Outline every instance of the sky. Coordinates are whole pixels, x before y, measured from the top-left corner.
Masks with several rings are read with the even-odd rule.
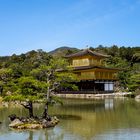
[[[140,0],[0,0],[0,56],[25,53],[32,50],[42,49],[48,52],[57,48],[63,46],[75,47],[81,49],[86,48],[87,44],[89,46],[96,47],[101,44],[104,46],[118,45],[119,46],[140,46]]]

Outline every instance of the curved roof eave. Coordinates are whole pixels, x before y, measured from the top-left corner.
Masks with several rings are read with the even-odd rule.
[[[89,55],[93,56],[107,58],[111,56],[105,55],[100,53],[94,52],[88,49],[85,49],[83,50],[73,54],[67,55],[66,54],[65,58],[69,58],[80,57],[85,55]]]

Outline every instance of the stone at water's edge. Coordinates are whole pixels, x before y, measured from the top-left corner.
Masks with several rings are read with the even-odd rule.
[[[136,99],[140,99],[140,95],[138,95],[134,98]]]
[[[26,122],[22,122],[21,120],[17,118],[10,123],[9,126],[9,127],[17,129],[38,129],[45,128],[54,127],[57,123],[58,125],[59,119],[56,117],[52,117],[51,119],[53,120],[49,121],[45,120],[47,119],[37,120],[39,121],[35,120],[32,119],[32,123],[31,121]]]
[[[11,127],[15,128],[19,126],[19,125],[23,125],[24,123],[18,119],[16,119],[12,121],[9,125],[9,127]]]
[[[30,124],[26,123],[28,124],[23,124],[16,127],[18,129],[40,129],[44,127],[40,124]]]

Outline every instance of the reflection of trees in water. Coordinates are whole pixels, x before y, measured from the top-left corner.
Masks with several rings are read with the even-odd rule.
[[[130,128],[138,126],[140,126],[140,120],[139,118],[140,114],[139,107],[140,103],[131,100],[131,101],[126,100],[122,101],[116,100],[114,103],[113,109],[109,107],[111,106],[112,108],[112,101],[111,103],[109,99],[109,103],[104,101],[94,101],[84,101],[78,100],[80,101],[73,100],[72,102],[70,101],[62,106],[56,106],[56,108],[50,108],[50,113],[56,115],[57,115],[60,120],[60,123],[54,128],[48,129],[44,129],[32,131],[26,131],[26,140],[34,140],[34,138],[40,140],[60,140],[64,139],[67,135],[71,134],[73,136],[78,138],[83,136],[83,139],[90,139],[94,137],[94,136],[107,130],[109,130],[121,128]],[[2,124],[0,124],[0,135],[4,134],[9,133],[8,126],[8,120],[7,116],[12,113],[16,114],[20,116],[19,114],[24,115],[28,112],[23,109],[21,105],[20,107],[13,108],[15,107],[7,108],[0,108],[0,121],[2,121]],[[39,105],[36,110],[36,113],[38,113],[39,107]],[[104,103],[107,103],[106,109]],[[28,132],[28,137],[27,135]]]
[[[79,137],[77,138],[84,136],[82,137],[88,136],[88,139],[89,137],[94,135],[94,131],[96,131],[93,129],[97,129],[94,126],[96,119],[96,113],[91,111],[92,112],[86,112],[86,110],[82,111],[75,109],[77,110],[73,109],[75,110],[71,109],[73,110],[69,109],[71,110],[68,109],[68,111],[66,108],[65,112],[63,109],[62,113],[60,110],[59,114],[62,114],[58,116],[60,116],[60,121],[61,125],[59,126],[63,131],[63,133],[75,135],[75,137]],[[64,123],[61,123],[62,122]]]
[[[98,126],[97,129],[101,128],[101,126],[104,131],[106,130],[119,129],[123,129],[139,127],[140,125],[140,118],[139,120],[140,113],[139,108],[140,102],[139,104],[137,103],[133,100],[128,100],[124,99],[126,100],[116,100],[115,103],[114,109],[110,110],[106,110],[101,112],[96,113],[96,126]]]
[[[45,140],[63,140],[64,138],[64,133],[58,132],[60,133],[56,133],[56,132],[52,130],[50,131],[46,130],[44,133],[45,137]]]
[[[104,103],[96,104],[98,103],[91,103],[93,104],[89,103],[85,103],[87,104],[79,104],[65,105],[64,108],[67,109],[73,109],[79,111],[77,110],[86,111],[94,111],[99,110],[104,108]]]
[[[32,131],[28,131],[28,138],[25,140],[34,140],[34,138],[40,140],[63,140],[64,138],[64,133],[60,130],[55,131],[53,128],[46,128],[48,129],[44,129]]]
[[[27,140],[33,140],[33,131],[29,131],[29,138],[28,136]]]
[[[59,112],[59,114],[62,114],[62,116],[64,115],[64,118],[62,117],[63,124],[60,127],[66,131],[68,131],[65,133],[72,133],[73,135],[77,135],[85,137],[88,139],[90,139],[96,135],[105,131],[106,130],[112,129],[125,128],[134,127],[137,125],[136,123],[140,124],[140,118],[139,120],[140,112],[138,109],[140,104],[138,104],[135,102],[134,101],[130,102],[126,100],[125,99],[125,103],[123,100],[118,101],[120,100],[112,101],[114,100],[108,100],[100,103],[96,103],[86,102],[81,104],[81,101],[78,105],[78,101],[73,103],[74,104],[67,103],[69,104],[64,105],[64,107],[59,107],[61,108]],[[76,115],[81,117],[82,118],[78,120],[76,119],[72,119],[65,117],[66,114],[67,116],[72,115],[72,116]],[[133,115],[136,114],[138,115]]]
[[[76,115],[72,115],[68,114],[70,115],[66,114],[68,115],[63,114],[59,115],[61,114],[56,114],[54,115],[58,117],[57,118],[64,120],[81,120],[83,118],[80,116]]]
[[[64,102],[64,106],[56,106],[56,108],[51,108],[50,113],[51,113],[59,117],[60,119],[60,123],[62,124],[58,124],[61,130],[59,133],[54,131],[53,130],[53,129],[45,129],[33,132],[31,131],[29,131],[29,136],[27,140],[33,140],[33,137],[38,137],[39,140],[45,140],[43,139],[50,140],[56,139],[60,140],[64,138],[65,133],[67,134],[71,133],[77,136],[87,136],[89,139],[96,134],[99,130],[103,130],[103,127],[99,125],[101,127],[98,127],[98,123],[101,124],[100,122],[96,123],[97,119],[97,114],[103,111],[104,111],[104,101],[84,101],[80,100],[80,101],[73,100],[71,103],[71,101],[66,103],[66,105]],[[25,112],[27,114],[28,112],[22,108],[22,105],[20,108],[12,109],[12,110],[15,114],[20,115],[18,114],[24,115]],[[8,114],[7,112],[7,116],[12,113],[11,112],[8,108],[9,112]],[[36,113],[38,112],[39,108],[37,105]],[[22,111],[20,110],[21,108],[22,110]]]
[[[84,100],[80,101],[82,100],[77,101],[79,100],[73,100],[72,103],[70,99],[69,102],[64,102],[64,105],[63,106],[59,106],[52,109],[53,111],[51,112],[58,112],[59,109],[59,114],[62,115],[60,114],[67,115],[73,115],[82,116],[80,115],[84,114],[88,112],[91,113],[95,113],[93,112],[104,110],[104,101],[100,102],[102,101],[95,101],[91,100],[87,101],[89,100],[83,101]],[[55,115],[54,113],[53,115]]]

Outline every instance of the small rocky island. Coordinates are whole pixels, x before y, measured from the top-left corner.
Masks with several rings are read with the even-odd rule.
[[[27,118],[21,117],[22,118],[15,116],[17,115],[13,114],[9,116],[9,118],[11,121],[11,123],[9,125],[10,128],[19,129],[39,129],[53,127],[57,124],[58,124],[59,120],[56,116],[52,117],[51,117],[48,119],[41,118],[35,117],[31,118],[25,117]]]
[[[59,119],[55,116],[51,117],[48,113],[48,103],[49,105],[48,101],[45,105],[43,115],[41,117],[35,116],[34,117],[33,110],[33,103],[32,101],[29,101],[24,103],[19,103],[23,106],[27,109],[28,109],[29,113],[29,117],[19,117],[14,114],[12,114],[8,116],[11,122],[9,125],[10,128],[19,129],[38,129],[45,128],[54,127],[57,123],[58,125]]]

